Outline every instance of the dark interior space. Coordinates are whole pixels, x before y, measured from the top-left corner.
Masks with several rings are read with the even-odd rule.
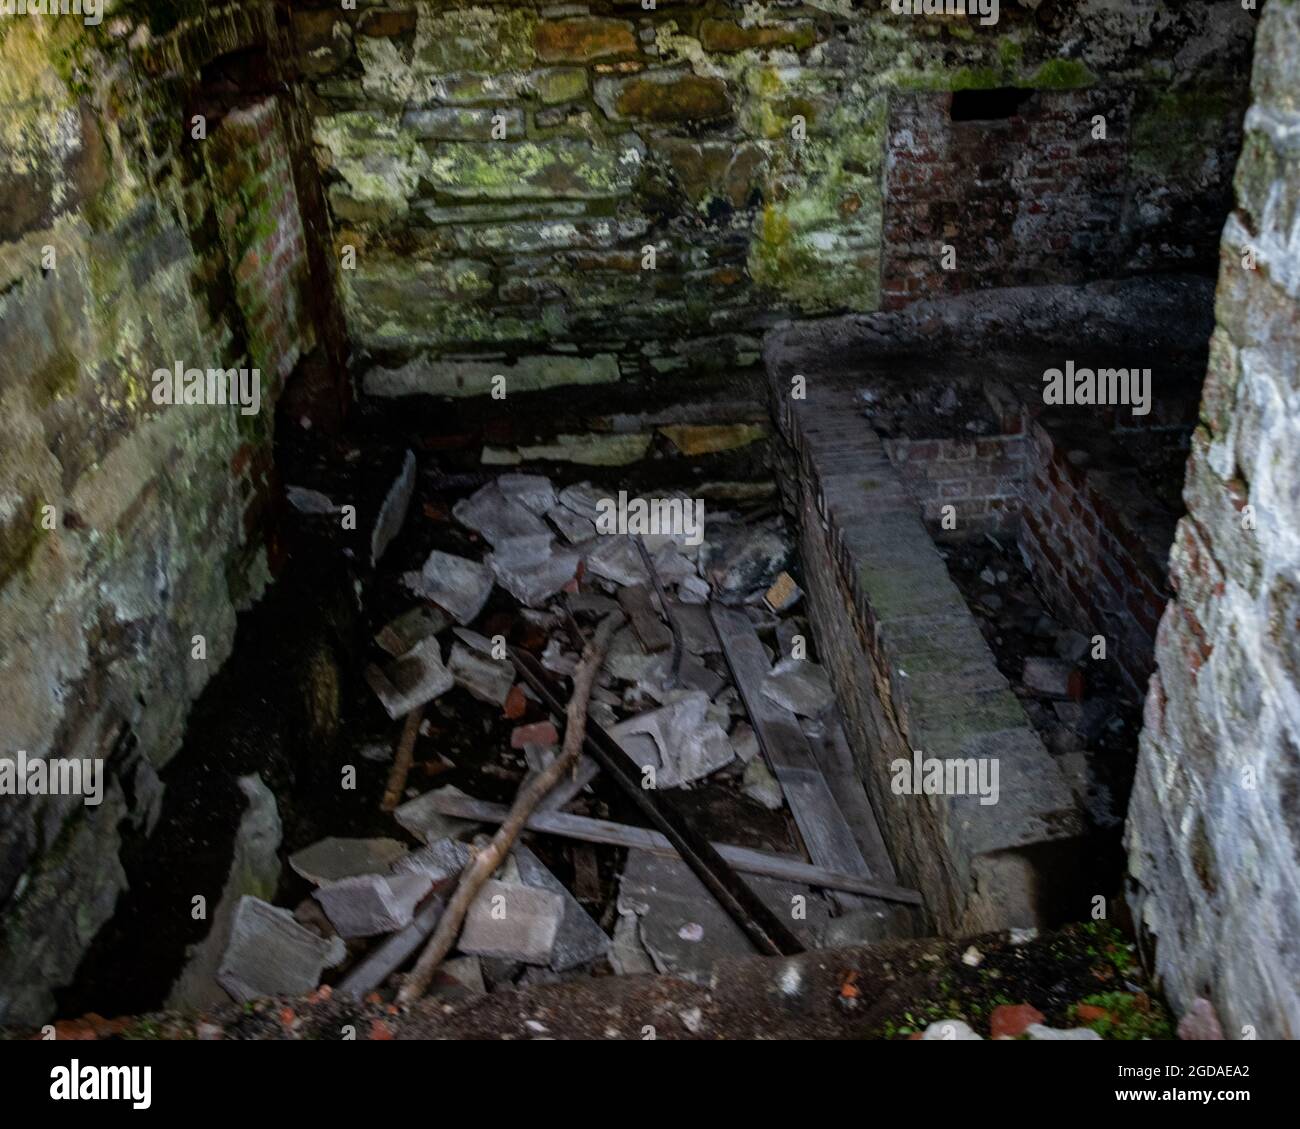
[[[226,5],[117,3],[102,25],[62,15],[0,21],[0,481],[0,1031],[119,1040],[438,1037],[1016,1039],[1290,1039],[1300,1021],[1294,768],[1296,594],[1294,340],[1297,282],[1293,76],[1300,36],[1294,5],[1005,3],[997,17],[895,13],[888,4],[375,3],[242,0]]]

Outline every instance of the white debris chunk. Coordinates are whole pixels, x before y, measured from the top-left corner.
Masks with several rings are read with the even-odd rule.
[[[820,665],[809,660],[787,658],[779,661],[762,683],[761,690],[764,695],[794,713],[804,717],[815,718],[835,703],[835,698],[826,672]]]
[[[676,702],[627,720],[611,729],[611,734],[639,765],[654,770],[656,787],[671,788],[706,776],[733,760],[734,752],[725,731],[715,723],[708,721],[709,698],[705,692],[693,691],[685,694]]]
[[[367,669],[367,682],[379,697],[390,717],[395,720],[447,692],[456,683],[453,675],[443,664],[437,638],[427,638],[384,670],[372,665]]]
[[[416,475],[416,460],[413,452],[407,449],[402,468],[382,504],[372,531],[371,542],[371,560],[372,566],[378,562],[404,525],[414,490]]]
[[[552,484],[546,476],[523,474],[503,474],[497,480],[497,485],[502,495],[507,499],[518,503],[536,515],[542,515],[557,505],[557,496]]]
[[[493,585],[492,571],[484,565],[471,560],[435,550],[431,553],[420,571],[406,573],[403,579],[408,589],[416,594],[437,604],[453,616],[461,625],[468,624],[478,616],[490,595]]]
[[[503,706],[514,683],[514,667],[509,661],[497,661],[485,658],[458,642],[453,644],[449,658],[448,666],[457,684],[481,701],[499,707]]]

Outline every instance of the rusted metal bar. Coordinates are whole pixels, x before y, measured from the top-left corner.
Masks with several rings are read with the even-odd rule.
[[[616,740],[589,717],[585,739],[586,750],[610,778],[620,787],[664,836],[760,953],[767,955],[796,955],[805,949],[787,926],[767,907],[704,837],[696,832],[671,802],[641,786],[639,771]],[[562,718],[566,710],[544,669],[531,654],[511,646],[509,653],[517,669],[548,710]]]

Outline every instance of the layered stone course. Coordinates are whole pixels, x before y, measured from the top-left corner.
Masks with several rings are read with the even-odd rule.
[[[317,336],[302,301],[304,240],[287,137],[304,134],[286,97],[229,118],[202,142],[191,134],[205,69],[216,60],[261,50],[282,58],[272,4],[252,3],[115,4],[98,28],[69,17],[6,19],[0,31],[0,706],[0,756],[103,758],[107,766],[103,805],[87,808],[77,796],[0,796],[0,1024],[41,1022],[125,888],[122,846],[148,833],[162,803],[160,771],[177,750],[190,704],[231,650],[237,611],[258,596],[268,576],[264,521],[274,485],[270,445],[280,378]],[[179,363],[195,368],[263,367],[261,415],[241,416],[237,406],[160,405],[153,399],[153,372]],[[196,636],[207,652],[195,659]]]
[[[851,388],[826,377],[810,377],[807,400],[791,399],[788,372],[772,369],[773,412],[792,450],[782,489],[798,514],[811,611],[864,780],[902,875],[925,893],[928,908],[943,932],[1035,925],[1084,913],[1085,893],[1079,884],[1082,823],[1070,787],[1011,692],[922,520],[915,500],[898,477],[878,440],[856,409]],[[935,758],[997,758],[1002,782],[999,803],[983,806],[975,796],[897,795],[891,789],[891,762],[916,750]]]
[[[886,6],[659,4],[652,11],[624,2],[567,4],[410,1],[344,10],[320,2],[293,6],[299,65],[313,85],[317,149],[328,188],[337,252],[354,247],[359,263],[342,277],[359,368],[420,363],[428,393],[451,388],[442,359],[558,351],[580,358],[616,350],[624,374],[646,376],[753,360],[756,337],[782,315],[874,310],[960,289],[1083,279],[1212,262],[1218,191],[1226,182],[1240,116],[1252,19],[1216,4],[1161,5],[1141,16],[1077,0],[1054,4],[1050,14],[1005,4],[998,25],[894,15]],[[1006,88],[1025,91],[1026,114],[1007,122],[949,120],[954,98]],[[1194,109],[1203,161],[1190,161],[1169,139]],[[942,245],[957,246],[958,270],[939,269]],[[1109,115],[1108,139],[1092,139],[1091,116]],[[1126,190],[1141,207],[1120,206]]]
[[[1166,992],[1180,1011],[1208,997],[1228,1038],[1296,1038],[1300,1033],[1300,751],[1300,671],[1296,643],[1300,626],[1295,458],[1300,446],[1300,420],[1295,401],[1295,346],[1300,337],[1300,248],[1296,236],[1300,104],[1294,80],[1300,61],[1300,5],[1270,2],[1261,15],[1244,147],[1235,175],[1236,207],[1225,227],[1210,361],[1184,489],[1188,512],[1178,527],[1169,564],[1174,595],[1160,621],[1135,785],[1126,832],[1135,903]],[[1243,264],[1253,247],[1256,270]]]

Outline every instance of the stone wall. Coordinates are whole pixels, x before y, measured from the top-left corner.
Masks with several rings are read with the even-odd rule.
[[[1131,270],[1210,267],[1240,115],[1252,19],[1237,6],[1214,3],[1117,5],[1108,0],[1006,1],[993,28],[965,18],[896,16],[885,2],[812,4],[662,3],[650,10],[631,0],[582,4],[394,2],[346,11],[325,1],[294,6],[299,59],[315,93],[316,137],[340,255],[356,253],[355,269],[342,272],[358,369],[378,368],[373,391],[473,393],[516,358],[556,354],[545,381],[609,380],[618,373],[654,374],[754,359],[752,335],[780,315],[878,310],[883,286],[900,301],[947,289],[1118,276]],[[990,146],[985,122],[951,122],[952,97],[1007,88],[1026,91],[1034,113],[1001,131],[1025,139],[972,167],[966,158]],[[940,280],[934,275],[944,243],[956,245],[958,269]],[[493,358],[479,377],[454,362],[466,355]],[[1110,113],[1107,140],[1093,138],[1093,112]],[[944,181],[908,174],[931,163]],[[528,359],[519,376],[532,381],[539,366]]]
[[[118,855],[125,837],[144,834],[159,808],[160,770],[177,749],[189,704],[230,651],[237,610],[258,596],[268,573],[260,520],[270,496],[272,415],[283,372],[316,337],[300,297],[302,225],[293,207],[293,181],[284,159],[294,103],[286,96],[213,126],[205,141],[195,138],[191,115],[205,84],[204,67],[219,56],[255,50],[282,55],[273,7],[259,3],[112,3],[98,27],[70,15],[0,19],[0,757],[105,758],[106,788],[101,806],[85,806],[77,796],[0,796],[0,1024],[38,1021],[51,1012],[54,989],[70,981],[90,940],[109,916],[126,878]],[[261,414],[244,415],[234,406],[156,404],[152,374],[179,362],[192,368],[262,365]],[[259,312],[255,299],[271,274],[283,274],[273,310]],[[194,636],[203,636],[207,657],[196,658]]]
[[[1139,918],[1155,946],[1155,963],[1171,1001],[1182,1011],[1206,996],[1229,1038],[1300,1037],[1300,704],[1300,558],[1297,463],[1300,441],[1295,343],[1300,339],[1300,244],[1296,219],[1300,198],[1300,105],[1295,78],[1300,62],[1300,6],[1290,0],[1269,0],[1260,19],[1243,153],[1236,170],[1236,206],[1224,232],[1211,357],[1184,490],[1188,513],[1178,528],[1170,563],[1174,595],[1160,623],[1127,836]]]

